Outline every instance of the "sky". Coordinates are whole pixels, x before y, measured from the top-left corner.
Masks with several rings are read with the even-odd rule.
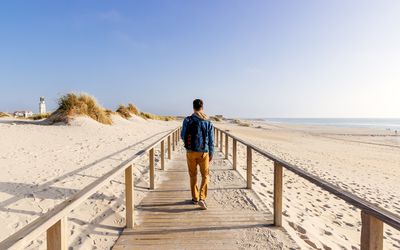
[[[252,1],[223,0],[207,1],[176,1],[172,0],[120,1],[103,0],[91,1],[40,1],[5,0],[0,2],[0,111],[31,110],[37,113],[39,97],[44,95],[49,109],[54,110],[57,106],[57,98],[69,92],[84,92],[95,96],[99,103],[108,109],[116,109],[119,104],[134,103],[143,111],[166,115],[183,115],[191,113],[193,99],[200,98],[204,100],[206,113],[245,118],[278,117],[400,117],[400,1],[363,1],[359,0],[315,1]]]

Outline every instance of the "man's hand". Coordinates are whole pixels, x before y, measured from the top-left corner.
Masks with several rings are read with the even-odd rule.
[[[209,162],[211,162],[213,158],[213,155],[209,155]]]

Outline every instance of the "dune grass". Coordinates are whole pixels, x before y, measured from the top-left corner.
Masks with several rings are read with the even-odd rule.
[[[132,117],[134,115],[139,116],[145,119],[156,120],[168,121],[175,120],[175,117],[171,116],[161,116],[145,112],[141,112],[134,104],[130,103],[127,106],[123,105],[119,105],[118,109],[116,111],[120,116],[126,119],[128,119]]]
[[[126,119],[128,119],[132,117],[132,115],[129,110],[128,107],[127,107],[123,105],[119,105],[118,109],[116,110],[116,114],[117,113],[122,117]]]
[[[35,120],[39,120],[47,118],[52,114],[50,113],[47,113],[43,114],[35,114],[32,116],[27,119]]]
[[[48,118],[53,122],[68,122],[72,117],[81,115],[89,117],[103,124],[107,124],[108,125],[112,124],[112,120],[106,110],[98,104],[95,98],[87,94],[81,93],[82,94],[68,93],[68,94],[61,96],[58,102],[58,109]]]
[[[4,112],[0,112],[0,117],[10,117],[10,115],[9,114]]]
[[[138,115],[140,114],[139,110],[134,104],[130,103],[129,103],[127,107],[128,110],[131,114]]]

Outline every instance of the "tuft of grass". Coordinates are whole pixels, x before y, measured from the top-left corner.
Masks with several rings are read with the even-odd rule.
[[[130,103],[129,103],[127,107],[128,110],[131,114],[138,115],[140,114],[139,110],[134,104]]]
[[[9,117],[10,115],[9,114],[4,112],[0,112],[0,117]]]
[[[219,122],[222,120],[220,118],[215,116],[211,116],[210,119],[210,120]]]
[[[250,127],[252,125],[250,123],[244,122],[240,120],[234,120],[233,123],[237,124],[237,125],[246,127]]]
[[[119,105],[118,109],[116,110],[116,114],[117,113],[122,117],[126,119],[128,119],[132,117],[132,115],[129,111],[129,110],[126,106],[122,105]]]
[[[48,118],[54,122],[68,122],[70,118],[76,116],[80,115],[84,115],[89,117],[101,123],[109,125],[112,124],[112,120],[104,108],[99,105],[94,97],[84,93],[78,94],[72,93],[68,93],[68,94],[61,96],[58,101],[58,109]]]
[[[35,114],[32,116],[27,119],[35,120],[38,120],[45,119],[49,117],[50,117],[51,113],[46,113],[44,114]]]
[[[171,121],[176,119],[175,117],[171,116],[162,116],[156,115],[149,113],[144,112],[140,112],[140,116],[144,118],[145,119],[158,120],[167,121]]]

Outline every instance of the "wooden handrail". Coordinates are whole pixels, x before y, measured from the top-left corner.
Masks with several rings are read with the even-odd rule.
[[[61,203],[47,213],[33,221],[1,242],[0,243],[0,249],[24,249],[26,245],[50,228],[56,227],[56,228],[60,227],[58,223],[65,221],[65,218],[68,214],[72,210],[78,206],[105,185],[113,178],[122,173],[133,165],[134,161],[148,152],[152,150],[162,141],[163,141],[170,136],[176,138],[180,127],[172,130],[164,136],[146,147],[108,172],[98,179],[90,184],[74,195]],[[132,226],[132,222],[128,222],[128,226]],[[132,173],[131,168],[128,172],[128,173]],[[54,248],[56,249],[64,249],[64,247],[60,248]],[[48,249],[53,248],[48,245]],[[65,239],[61,239],[60,241],[65,241]],[[128,186],[131,186],[130,182]]]
[[[361,243],[362,249],[373,249],[368,247],[374,244],[366,244],[365,242],[371,239],[374,233],[374,239],[382,240],[382,230],[377,222],[374,224],[370,222],[376,219],[400,231],[400,216],[373,204],[320,178],[294,165],[289,163],[270,153],[228,132],[216,127],[216,134],[220,133],[221,139],[223,133],[225,136],[230,137],[235,141],[241,143],[247,147],[247,153],[250,157],[251,161],[251,153],[249,154],[249,148],[274,162],[275,169],[275,191],[278,191],[282,194],[280,179],[282,175],[282,171],[278,169],[282,167],[303,178],[352,205],[360,209],[363,215],[363,228],[369,230],[362,230]],[[369,227],[366,226],[367,223],[374,225],[378,225],[375,231]],[[281,224],[281,217],[275,215],[275,220],[279,220],[277,224]],[[276,204],[275,209],[282,209],[282,204]],[[378,242],[378,247],[374,249],[382,249],[382,243]],[[282,197],[275,197],[274,199],[280,203]],[[283,211],[274,211],[274,213],[280,213]],[[251,163],[247,162],[248,167]],[[246,176],[250,176],[249,172]],[[236,152],[233,153],[235,156]]]

